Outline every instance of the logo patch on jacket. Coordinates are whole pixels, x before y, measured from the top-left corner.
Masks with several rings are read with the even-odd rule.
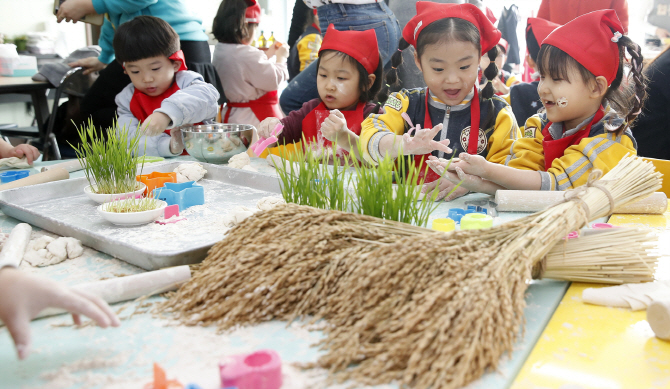
[[[389,96],[384,106],[388,106],[394,109],[394,110],[399,111],[402,109],[402,101],[393,95]]]
[[[536,127],[529,127],[524,129],[524,133],[523,137],[526,138],[535,138]]]
[[[478,137],[477,154],[481,154],[486,148],[488,143],[488,140],[484,131],[480,129],[478,133]],[[468,149],[470,134],[470,125],[462,130],[460,138],[461,145],[463,150],[467,151]]]

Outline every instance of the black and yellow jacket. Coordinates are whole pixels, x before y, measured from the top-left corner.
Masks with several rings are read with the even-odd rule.
[[[405,112],[414,124],[421,124],[423,129],[426,106],[426,94],[427,88],[419,88],[410,90],[404,89],[390,95],[385,105],[383,114],[372,114],[363,122],[360,138],[364,153],[364,157],[370,162],[375,164],[381,156],[379,152],[379,142],[382,137],[389,134],[401,135],[409,130],[409,124],[400,116]],[[504,163],[509,153],[511,145],[521,135],[511,109],[502,98],[494,95],[493,100],[495,121],[491,127],[480,131],[480,137],[478,154],[495,163]],[[457,154],[467,150],[471,118],[470,107],[470,101],[474,93],[471,92],[459,105],[447,106],[430,93],[428,109],[433,126],[439,123],[445,124],[442,131],[435,136],[436,141],[447,139],[451,141],[449,147]],[[490,104],[483,101],[480,105],[480,123],[484,126],[489,114]],[[439,151],[434,151],[433,155],[447,159],[452,156]]]
[[[525,125],[525,122],[532,116],[538,113],[539,110],[543,108],[541,100],[537,91],[539,81],[534,81],[530,83],[521,83],[510,86],[510,93],[502,96],[511,107],[518,124],[522,131]]]
[[[545,113],[535,115],[529,118],[525,126],[524,137],[513,142],[508,159],[505,164],[518,169],[540,171],[542,178],[541,190],[565,190],[574,188],[585,184],[592,169],[596,168],[602,170],[604,175],[611,170],[626,154],[637,155],[637,143],[628,127],[620,136],[608,130],[617,128],[624,121],[608,104],[605,108],[605,115],[600,121],[592,125],[589,136],[582,139],[579,144],[568,147],[561,158],[556,158],[549,169],[545,170],[545,162],[542,142],[544,138],[541,130],[548,122],[547,118]],[[563,134],[563,123],[555,123],[548,129],[554,139],[559,139],[564,136],[573,134],[588,125],[593,117],[593,115],[575,128]]]

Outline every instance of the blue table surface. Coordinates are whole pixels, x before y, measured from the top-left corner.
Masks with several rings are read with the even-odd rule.
[[[170,321],[169,317],[159,318],[143,312],[147,308],[137,307],[141,303],[128,302],[115,304],[114,309],[124,308],[119,315],[124,319],[120,328],[106,329],[90,326],[79,329],[71,326],[71,317],[64,315],[35,320],[31,324],[33,352],[27,360],[18,361],[8,332],[5,327],[0,328],[0,388],[138,388],[151,381],[153,362],[159,362],[166,370],[169,378],[176,378],[183,384],[196,382],[204,389],[219,388],[218,363],[223,357],[263,349],[274,349],[280,354],[283,364],[284,388],[294,389],[309,388],[344,388],[352,383],[326,386],[327,373],[319,370],[303,371],[295,367],[292,362],[314,362],[321,352],[310,345],[318,341],[322,335],[315,328],[311,331],[298,324],[274,321],[217,334],[214,328],[180,326]],[[529,287],[526,299],[526,326],[511,355],[503,357],[497,372],[490,372],[467,388],[509,388],[563,296],[570,283],[548,280],[533,282]],[[24,262],[21,268],[59,281],[69,285],[143,272],[143,270],[102,253],[87,248],[82,257],[44,268],[34,268]],[[463,207],[466,201],[488,198],[481,194],[471,194],[455,201],[440,204],[430,218],[446,217],[449,208]],[[0,214],[0,229],[7,234],[19,221]],[[526,214],[519,213],[502,213],[495,220],[495,224],[516,219]],[[251,164],[262,173],[274,174],[263,160],[253,159]],[[156,296],[144,302],[155,303],[164,299]],[[82,171],[71,174],[72,178],[84,176]],[[398,388],[392,384],[373,388]],[[191,161],[192,157],[179,157],[180,160]],[[37,168],[51,163],[37,163]]]

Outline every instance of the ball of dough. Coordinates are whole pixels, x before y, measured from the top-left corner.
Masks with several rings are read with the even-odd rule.
[[[244,206],[238,206],[229,211],[227,215],[224,216],[223,222],[227,227],[231,228],[239,224],[247,218],[251,216],[258,211]]]
[[[250,159],[249,155],[245,152],[242,152],[231,157],[228,163],[228,167],[241,169],[250,164]]]
[[[180,164],[174,171],[177,175],[177,183],[182,183],[192,181],[198,181],[204,177],[207,172],[205,168],[199,163],[189,163],[185,164]]]
[[[278,197],[274,197],[270,196],[271,197],[265,197],[260,199],[257,203],[257,207],[259,210],[266,211],[270,210],[279,205],[286,204],[286,203],[283,198]]]

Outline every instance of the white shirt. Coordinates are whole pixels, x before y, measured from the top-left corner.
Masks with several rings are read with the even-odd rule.
[[[221,81],[224,92],[228,101],[240,103],[258,99],[268,92],[278,90],[280,84],[288,78],[287,63],[278,64],[272,59],[268,59],[263,51],[248,45],[239,44],[217,43],[214,50],[213,63]],[[228,123],[250,124],[257,127],[261,123],[250,108],[233,108]],[[228,106],[221,113],[221,118],[225,116]]]

